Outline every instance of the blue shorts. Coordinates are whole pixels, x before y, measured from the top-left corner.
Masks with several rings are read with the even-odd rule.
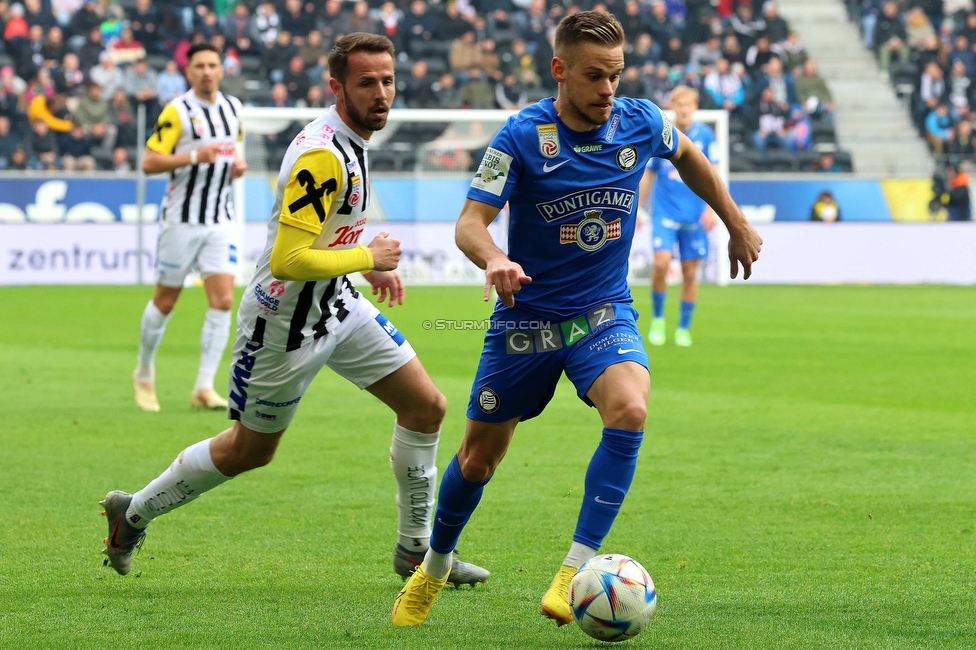
[[[473,420],[488,422],[503,422],[517,417],[525,420],[539,415],[551,399],[563,371],[573,383],[581,400],[593,407],[586,394],[596,380],[609,366],[628,361],[639,363],[647,370],[649,363],[637,323],[638,313],[629,303],[605,304],[570,321],[501,322],[498,315],[493,316],[494,324],[486,335],[482,355],[470,395],[467,416]],[[525,329],[514,328],[525,325]]]
[[[674,254],[676,242],[679,250],[678,260],[694,260],[707,258],[709,245],[708,236],[701,223],[687,224],[679,223],[667,218],[655,218],[653,219],[652,234],[653,252],[664,251]]]

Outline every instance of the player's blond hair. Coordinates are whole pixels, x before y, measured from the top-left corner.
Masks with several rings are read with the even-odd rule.
[[[699,93],[697,89],[688,86],[680,85],[674,88],[671,93],[671,102],[685,98],[690,98],[697,104],[699,100]]]
[[[337,41],[329,54],[328,61],[330,76],[344,85],[348,70],[348,60],[350,55],[358,51],[363,51],[369,53],[388,53],[395,61],[395,49],[391,40],[385,36],[361,32],[354,32],[344,36]]]
[[[560,21],[555,33],[555,54],[561,58],[569,59],[569,52],[572,47],[584,42],[588,42],[607,47],[614,47],[623,46],[625,39],[623,28],[619,21],[610,13],[595,11],[583,11],[567,16]]]

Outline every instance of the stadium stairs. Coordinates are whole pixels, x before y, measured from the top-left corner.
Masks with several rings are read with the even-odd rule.
[[[818,62],[820,73],[828,83],[836,105],[835,122],[838,140],[844,148],[852,153],[855,169],[859,175],[893,177],[931,177],[934,167],[934,161],[926,144],[912,124],[908,111],[887,82],[880,79],[878,65],[872,53],[863,46],[858,28],[848,20],[843,0],[779,0],[780,13],[801,36],[809,54]]]

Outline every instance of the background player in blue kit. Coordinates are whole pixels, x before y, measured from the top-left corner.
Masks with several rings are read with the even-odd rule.
[[[690,327],[697,300],[699,260],[708,259],[708,232],[715,224],[715,214],[705,201],[688,187],[671,161],[663,158],[653,158],[647,163],[640,190],[640,205],[644,205],[651,186],[655,179],[652,209],[652,238],[654,261],[651,283],[653,314],[648,338],[651,345],[663,345],[667,339],[664,313],[667,288],[667,273],[677,244],[683,277],[679,324],[675,334],[675,345],[688,347],[692,344]],[[717,165],[715,138],[711,127],[691,120],[698,108],[698,90],[680,85],[672,91],[672,108],[675,112],[675,126],[700,150],[704,152],[711,163]]]
[[[644,427],[650,383],[647,360],[627,284],[628,260],[635,227],[639,182],[651,156],[670,157],[687,183],[713,206],[730,230],[729,252],[733,278],[741,261],[747,279],[762,244],[759,235],[749,226],[704,154],[647,100],[613,98],[623,67],[623,28],[609,13],[585,11],[564,18],[557,27],[552,73],[558,84],[558,96],[528,107],[509,119],[491,142],[470,189],[457,224],[456,239],[459,248],[486,272],[485,301],[493,286],[499,296],[469,400],[465,437],[442,479],[430,548],[421,564],[395,600],[393,625],[420,625],[449,578],[452,552],[488,481],[506,452],[518,423],[542,413],[564,370],[584,402],[597,408],[605,427],[586,474],[584,496],[571,548],[542,601],[542,613],[562,624],[572,621],[568,597],[569,582],[579,566],[595,554],[612,525],[632,481]],[[510,205],[509,256],[495,246],[487,227],[506,203]]]

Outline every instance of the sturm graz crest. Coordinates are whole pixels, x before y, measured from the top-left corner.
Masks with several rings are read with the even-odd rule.
[[[618,150],[616,156],[616,162],[619,168],[624,171],[631,171],[636,167],[638,159],[638,155],[636,147],[633,145],[625,145]]]
[[[489,414],[497,411],[500,405],[497,393],[488,387],[482,387],[479,392],[478,401],[479,407],[484,413]]]

